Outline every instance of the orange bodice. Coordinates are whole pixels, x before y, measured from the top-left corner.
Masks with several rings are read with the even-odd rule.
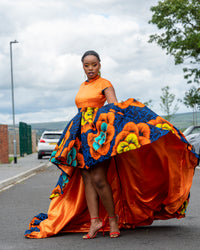
[[[105,96],[102,91],[109,87],[112,87],[112,84],[107,80],[98,76],[97,77],[91,80],[82,83],[78,92],[75,99],[75,102],[78,108],[87,107],[97,107],[99,108],[103,106],[106,100]]]

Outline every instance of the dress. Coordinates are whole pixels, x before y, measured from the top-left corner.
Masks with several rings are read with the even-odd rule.
[[[198,163],[198,157],[181,132],[166,120],[156,114],[144,105],[132,98],[120,103],[114,103],[103,106],[106,100],[103,91],[113,84],[99,76],[87,82],[82,83],[76,98],[76,104],[79,110],[77,114],[67,125],[50,159],[62,171],[57,184],[50,197],[51,199],[48,214],[41,213],[34,217],[25,233],[26,238],[42,238],[65,232],[88,232],[90,225],[90,218],[86,202],[83,183],[80,173],[80,168],[90,169],[98,162],[102,162],[111,157],[107,177],[112,189],[116,212],[119,216],[119,228],[132,228],[143,225],[150,225],[153,221],[158,219],[183,218],[189,201],[189,195],[195,168]],[[108,216],[100,200],[100,217],[107,220]],[[105,230],[109,230],[108,222]]]

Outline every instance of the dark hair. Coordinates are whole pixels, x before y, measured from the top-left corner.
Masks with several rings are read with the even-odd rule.
[[[99,56],[98,53],[92,50],[88,50],[90,51],[86,51],[83,55],[81,59],[82,63],[84,59],[84,58],[89,55],[94,55],[92,56],[98,57],[96,58],[100,61],[99,62],[101,61]]]

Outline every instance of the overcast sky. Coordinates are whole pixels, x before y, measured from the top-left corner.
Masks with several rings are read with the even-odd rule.
[[[111,81],[114,86],[119,101],[133,97],[143,102],[153,99],[152,108],[157,113],[162,114],[160,107],[161,88],[168,85],[177,98],[183,98],[185,92],[189,87],[183,77],[182,67],[174,65],[173,58],[155,44],[148,43],[149,35],[158,32],[157,27],[148,23],[152,15],[150,7],[157,4],[158,0],[62,0],[0,0],[0,123],[12,124],[12,109],[9,42],[16,39],[19,43],[12,45],[13,57],[14,89],[15,101],[15,112],[16,124],[20,121],[28,123],[70,120],[77,111],[74,100],[80,84],[86,80],[81,63],[81,56],[87,50],[95,50],[100,54],[102,66],[101,72],[103,77]],[[190,111],[183,104],[179,104],[179,113]]]

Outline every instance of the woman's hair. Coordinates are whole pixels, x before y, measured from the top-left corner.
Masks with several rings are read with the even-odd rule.
[[[92,55],[96,57],[99,61],[100,62],[101,61],[99,56],[98,53],[92,50],[88,50],[90,51],[86,51],[83,55],[81,59],[82,63],[84,59],[84,58],[89,55]]]

